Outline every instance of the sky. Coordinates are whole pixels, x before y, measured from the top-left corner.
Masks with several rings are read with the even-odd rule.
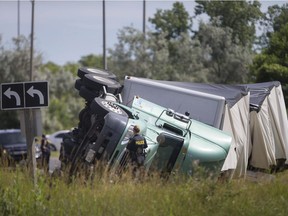
[[[77,62],[83,56],[91,54],[101,55],[103,51],[103,0],[64,0],[60,1],[52,0],[35,0],[34,19],[34,49],[42,54],[44,63],[50,61],[63,66],[66,62]],[[131,26],[142,31],[143,27],[143,0],[105,0],[106,28],[106,48],[113,48],[117,42],[117,35],[122,28],[126,26]],[[18,23],[18,0],[0,0],[0,34],[2,37],[2,44],[8,48],[12,46],[12,38],[18,36],[18,25],[19,23],[20,34],[28,37],[31,32],[31,23],[32,5],[30,0],[20,0],[19,18],[20,22]],[[152,24],[148,22],[148,18],[154,17],[158,9],[166,10],[171,9],[175,1],[169,0],[146,0],[146,29],[152,28]],[[183,0],[184,8],[189,12],[191,16],[194,15],[194,10],[195,4],[194,0]],[[285,4],[285,0],[273,1],[264,0],[260,1],[263,6],[262,10],[266,10],[269,5],[278,4]],[[193,20],[195,29],[201,18],[197,20]]]

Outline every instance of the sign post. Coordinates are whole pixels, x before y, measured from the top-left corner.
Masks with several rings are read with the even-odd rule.
[[[1,109],[3,110],[24,109],[25,129],[26,139],[27,143],[27,156],[29,168],[32,174],[33,179],[36,184],[36,165],[35,150],[35,146],[33,146],[33,141],[37,131],[34,124],[35,123],[34,114],[34,108],[48,107],[49,100],[48,81],[29,81],[31,82],[7,83],[1,83]]]

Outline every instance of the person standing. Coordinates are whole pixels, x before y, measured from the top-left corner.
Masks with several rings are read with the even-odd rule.
[[[46,134],[42,134],[41,143],[42,160],[42,168],[44,168],[48,173],[49,169],[50,153],[50,148],[49,143],[45,135]]]
[[[130,139],[127,145],[126,150],[128,151],[130,162],[133,168],[132,167],[133,176],[136,177],[137,171],[138,170],[140,170],[140,173],[143,174],[144,168],[145,154],[145,150],[148,146],[147,145],[146,139],[141,135],[139,134],[140,130],[139,126],[135,125],[133,128],[133,135]]]

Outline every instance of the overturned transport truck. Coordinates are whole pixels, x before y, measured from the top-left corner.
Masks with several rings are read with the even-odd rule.
[[[171,172],[193,175],[195,163],[199,166],[219,174],[228,153],[232,140],[231,136],[216,128],[190,118],[188,113],[184,114],[176,112],[168,108],[161,106],[139,97],[135,96],[130,106],[122,105],[121,92],[122,86],[118,83],[113,75],[106,71],[100,71],[95,69],[83,68],[79,68],[78,73],[79,78],[75,83],[75,88],[79,91],[79,95],[85,99],[85,106],[79,114],[79,124],[74,130],[67,134],[63,141],[60,158],[63,167],[69,167],[69,174],[73,175],[84,167],[93,167],[98,163],[107,165],[111,171],[116,171],[123,168],[123,156],[134,126],[138,125],[141,129],[140,133],[145,137],[148,145],[146,152],[145,166],[147,173],[151,170],[170,175]]]

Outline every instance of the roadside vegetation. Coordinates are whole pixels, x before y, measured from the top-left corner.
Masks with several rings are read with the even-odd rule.
[[[80,177],[68,185],[64,177],[60,178],[53,178],[39,173],[37,185],[33,185],[31,178],[25,171],[17,170],[15,171],[0,169],[0,215],[106,215],[156,215],[263,215],[287,215],[288,211],[288,207],[287,203],[288,197],[288,172],[278,173],[273,181],[262,181],[254,182],[242,180],[234,180],[230,182],[219,182],[214,179],[206,178],[199,176],[191,178],[173,177],[165,181],[157,176],[149,177],[141,183],[131,179],[129,175],[115,181],[108,175],[102,178],[95,177],[93,180],[84,182]]]

